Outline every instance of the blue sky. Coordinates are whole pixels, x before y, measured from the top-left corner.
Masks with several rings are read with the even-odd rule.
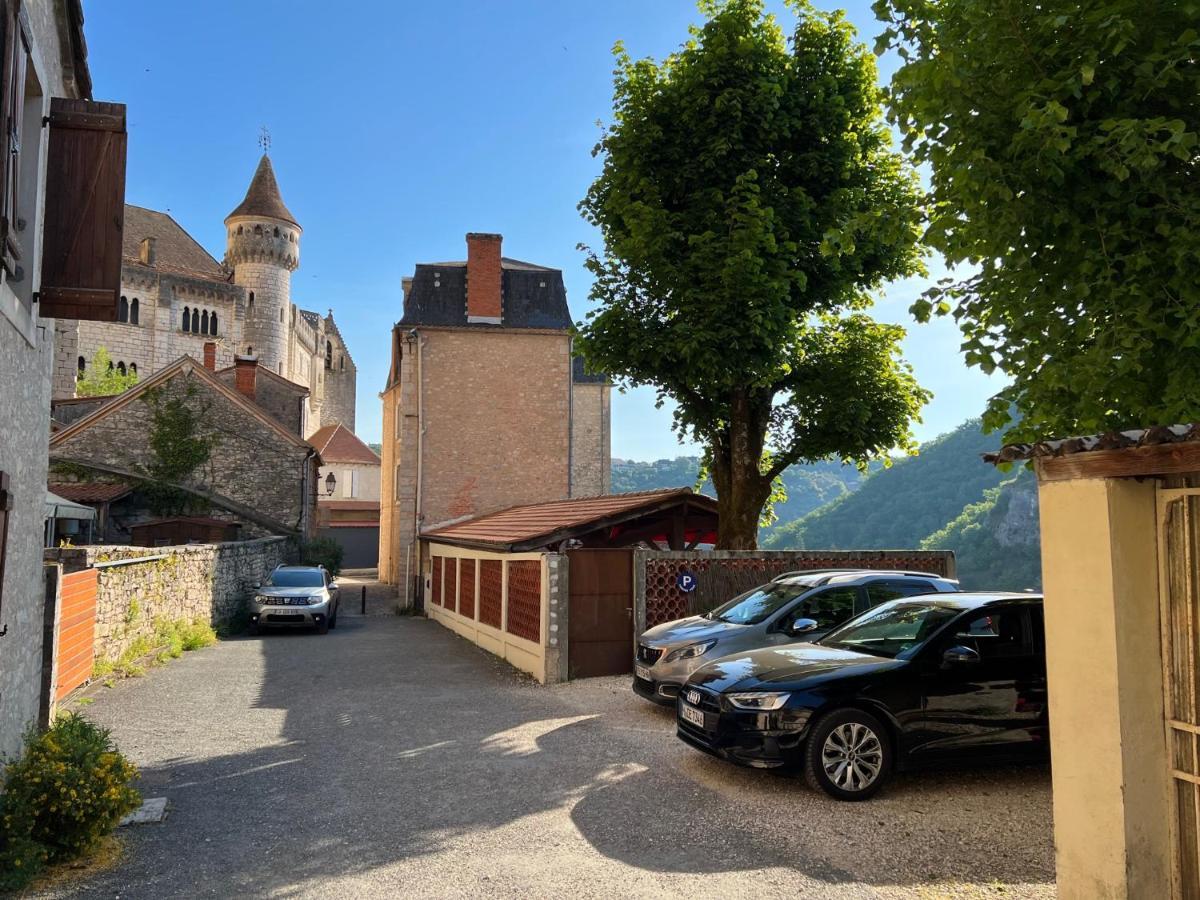
[[[419,261],[464,257],[466,231],[500,231],[507,255],[563,269],[573,316],[583,318],[590,281],[575,245],[598,241],[575,207],[599,167],[590,152],[611,109],[612,45],[620,38],[634,55],[662,57],[677,47],[699,15],[692,0],[441,0],[437,3],[360,0],[339,6],[308,0],[165,2],[158,0],[85,0],[86,28],[96,98],[127,103],[129,127],[128,202],[169,212],[219,259],[223,252],[223,218],[240,201],[258,160],[258,130],[265,124],[273,137],[272,157],[285,200],[304,228],[300,268],[293,276],[293,302],[318,312],[332,307],[358,367],[357,431],[365,440],[379,440],[379,391],[386,377],[390,326],[401,315],[401,278]],[[948,321],[917,327],[906,314],[922,283],[890,285],[874,315],[910,326],[905,351],[921,382],[935,393],[918,436],[933,437],[978,414],[999,385],[961,363],[957,329]],[[669,412],[654,409],[651,390],[613,396],[613,456],[647,460],[687,452],[671,434]],[[868,45],[880,29],[866,2],[855,2],[847,10]],[[896,61],[884,58],[880,76],[887,77]]]

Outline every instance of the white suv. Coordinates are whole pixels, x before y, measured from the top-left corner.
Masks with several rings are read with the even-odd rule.
[[[249,618],[249,629],[252,634],[265,627],[315,627],[318,633],[323,634],[336,627],[339,601],[339,589],[337,583],[323,566],[296,566],[282,565],[275,568],[265,583],[257,586]]]

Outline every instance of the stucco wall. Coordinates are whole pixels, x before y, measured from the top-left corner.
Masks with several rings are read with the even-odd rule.
[[[368,464],[332,462],[320,468],[319,477],[319,495],[323,498],[327,497],[325,482],[327,475],[332,472],[335,478],[335,492],[330,499],[380,500],[381,466]]]

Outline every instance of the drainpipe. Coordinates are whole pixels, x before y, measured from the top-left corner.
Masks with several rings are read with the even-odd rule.
[[[415,371],[417,400],[417,469],[415,490],[413,523],[414,527],[413,542],[416,548],[415,559],[418,578],[422,578],[422,557],[419,539],[423,493],[423,441],[425,430],[425,424],[423,412],[423,338],[414,328],[410,333],[415,339],[416,351],[416,367]],[[416,607],[416,591],[414,591],[413,603]]]
[[[306,455],[303,465],[301,492],[301,529],[302,541],[308,540],[309,532],[309,516],[308,501],[310,497],[310,481],[312,469],[312,460],[317,451],[311,446]],[[315,501],[315,490],[312,495]]]
[[[573,417],[574,413],[573,400],[573,373],[574,369],[573,352],[573,338],[568,338],[568,409],[567,424],[568,428],[567,481],[567,497],[571,498],[573,494],[573,458],[574,450]]]

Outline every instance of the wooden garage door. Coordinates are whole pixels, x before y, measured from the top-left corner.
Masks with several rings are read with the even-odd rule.
[[[61,584],[61,609],[56,651],[58,676],[55,698],[60,700],[91,677],[93,666],[94,637],[98,580],[98,569],[88,569],[63,576]]]
[[[569,550],[568,678],[623,674],[632,672],[633,644],[633,551],[623,549]]]

